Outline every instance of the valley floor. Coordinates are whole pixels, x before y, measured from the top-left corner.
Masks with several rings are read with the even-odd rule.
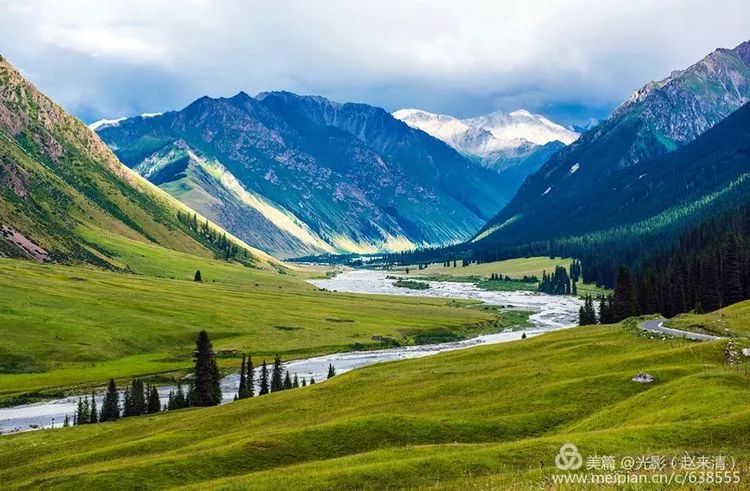
[[[440,354],[432,357],[373,366],[335,377],[321,384],[206,409],[189,409],[107,423],[8,436],[0,439],[0,478],[8,487],[49,488],[158,488],[167,487],[281,489],[334,489],[406,487],[525,489],[530,487],[555,488],[555,457],[564,443],[574,443],[587,463],[592,456],[612,456],[618,464],[626,457],[661,455],[668,459],[689,456],[723,456],[742,481],[728,489],[740,489],[750,477],[750,444],[745,437],[750,428],[750,380],[743,370],[724,365],[724,341],[699,343],[650,337],[630,321],[624,324],[566,329],[515,342]],[[643,371],[656,378],[652,384],[635,383],[630,378]]]
[[[518,315],[503,316],[477,306],[475,302],[438,299],[368,296],[318,291],[304,280],[312,275],[307,270],[281,269],[257,269],[189,255],[122,238],[106,237],[106,246],[117,253],[120,263],[134,274],[110,272],[87,267],[40,265],[32,262],[0,259],[0,323],[4,330],[0,342],[0,403],[18,403],[46,397],[55,397],[76,389],[85,393],[104,384],[111,377],[122,380],[133,377],[183,372],[190,368],[194,338],[202,328],[209,332],[224,369],[237,370],[242,352],[252,353],[257,361],[279,353],[284,360],[360,347],[381,347],[380,338],[391,338],[409,344],[420,333],[452,331],[468,335],[497,330],[507,323],[518,323]],[[192,281],[196,269],[202,272],[203,283]]]

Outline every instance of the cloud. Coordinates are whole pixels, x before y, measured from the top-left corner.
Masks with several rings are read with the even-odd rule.
[[[67,108],[85,117],[122,116],[108,111],[152,112],[179,107],[202,95],[230,95],[242,89],[250,93],[282,89],[380,105],[390,110],[410,106],[467,117],[496,109],[511,110],[522,107],[573,122],[604,115],[634,89],[700,59],[716,47],[732,47],[747,38],[750,12],[745,0],[663,0],[656,2],[563,0],[385,1],[378,2],[278,0],[274,2],[230,0],[134,1],[37,0],[19,1],[0,0],[0,45],[6,55]],[[74,65],[62,67],[53,59],[62,57]]]
[[[118,59],[140,63],[145,62],[152,63],[164,61],[166,53],[162,46],[147,42],[135,36],[125,35],[103,29],[75,29],[55,27],[44,27],[41,31],[41,38],[43,42],[54,44],[60,48],[67,49],[88,55],[96,58],[103,57]]]

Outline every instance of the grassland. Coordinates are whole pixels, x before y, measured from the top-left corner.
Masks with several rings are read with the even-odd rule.
[[[568,267],[573,260],[568,258],[531,257],[529,258],[518,258],[487,263],[471,264],[461,267],[461,261],[457,261],[455,268],[452,261],[448,267],[441,263],[431,263],[421,270],[415,265],[392,268],[394,272],[405,274],[408,267],[410,277],[436,281],[465,281],[474,283],[479,287],[486,290],[502,291],[521,290],[536,290],[536,284],[517,281],[525,276],[541,278],[544,271],[550,273],[558,266]],[[580,280],[576,285],[579,296],[590,294],[595,297],[602,294],[607,295],[612,291],[590,284],[585,284]],[[506,274],[512,281],[498,280],[491,281],[487,278],[493,273],[505,278]]]
[[[460,259],[456,264],[456,268],[451,261],[449,268],[441,263],[434,263],[428,264],[427,268],[420,270],[415,266],[409,266],[411,274],[417,275],[461,277],[466,276],[489,276],[492,272],[513,278],[521,278],[525,276],[536,276],[541,278],[543,271],[552,272],[557,265],[567,267],[572,263],[572,259],[568,258],[530,257],[531,258],[520,258],[486,263],[472,264],[462,267]],[[396,271],[403,271],[405,268],[397,268]]]
[[[665,322],[665,326],[689,331],[693,331],[722,336],[727,336],[750,337],[750,302],[742,302],[711,313],[705,314],[682,314]]]
[[[356,346],[378,346],[375,335],[410,343],[420,333],[455,331],[463,337],[517,322],[517,316],[492,312],[471,303],[429,299],[338,294],[320,291],[303,281],[311,272],[289,269],[258,269],[183,253],[96,230],[97,242],[104,245],[120,267],[132,271],[132,275],[81,266],[41,265],[26,261],[0,260],[0,402],[19,401],[59,394],[61,390],[86,389],[104,382],[111,377],[124,378],[184,370],[191,365],[192,343],[199,329],[208,329],[217,350],[239,350],[269,357],[278,352],[286,359],[347,349]],[[239,365],[237,356],[220,360],[226,369]],[[202,271],[203,283],[192,282],[196,269]]]
[[[723,367],[723,342],[698,343],[644,338],[632,324],[574,328],[506,344],[445,353],[431,357],[373,366],[345,374],[315,386],[277,393],[216,408],[186,410],[104,424],[36,432],[3,437],[0,441],[0,479],[7,487],[102,489],[177,487],[223,489],[338,489],[415,487],[505,489],[554,488],[548,478],[554,471],[554,457],[563,443],[573,442],[584,455],[638,456],[643,455],[725,455],[736,459],[744,484],[750,477],[748,431],[750,427],[750,381],[743,371]],[[656,383],[643,385],[629,379],[642,370],[656,376]]]

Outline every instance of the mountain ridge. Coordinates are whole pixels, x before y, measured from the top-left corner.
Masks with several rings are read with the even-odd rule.
[[[255,246],[265,247],[282,257],[339,251],[366,252],[409,249],[422,245],[456,243],[468,238],[511,197],[499,176],[464,157],[441,141],[407,126],[382,109],[364,104],[340,103],[317,96],[302,96],[286,92],[264,92],[252,97],[242,91],[229,98],[201,97],[182,109],[151,117],[130,118],[100,129],[98,133],[127,166],[143,172],[146,160],[169,154],[169,149],[179,140],[204,161],[201,168],[213,167],[213,175],[222,174],[227,178],[209,183],[205,175],[198,180],[195,173],[172,175],[179,184],[160,181],[158,185]],[[222,194],[221,204],[210,198],[211,194]],[[293,231],[278,221],[296,224]],[[234,210],[231,214],[220,211],[223,205]],[[227,188],[227,179],[239,185]],[[268,206],[255,206],[260,199]],[[166,168],[175,163],[161,162]]]
[[[731,49],[716,50],[686,69],[673,71],[670,76],[656,82],[649,82],[636,91],[605,120],[585,133],[574,143],[554,155],[534,174],[530,175],[511,202],[478,233],[473,242],[494,247],[512,246],[569,235],[565,217],[578,213],[580,201],[586,202],[589,196],[594,196],[618,170],[655,159],[688,143],[741,107],[750,100],[750,41]],[[594,232],[593,227],[579,232]]]

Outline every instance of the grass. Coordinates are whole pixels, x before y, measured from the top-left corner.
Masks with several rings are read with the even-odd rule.
[[[454,268],[452,261],[449,267],[445,267],[442,263],[431,263],[425,269],[419,270],[416,265],[409,266],[410,274],[416,275],[460,277],[465,276],[489,276],[492,272],[503,276],[507,275],[513,278],[521,278],[525,276],[536,276],[540,279],[543,271],[552,272],[556,266],[563,266],[567,267],[572,263],[572,259],[567,258],[531,257],[529,258],[520,258],[486,263],[472,264],[462,268],[460,259]],[[404,267],[394,268],[394,271],[405,271]]]
[[[0,477],[6,487],[109,489],[184,487],[200,489],[340,489],[421,487],[504,489],[553,488],[548,476],[554,472],[554,458],[562,443],[574,442],[583,455],[637,456],[642,455],[727,455],[736,459],[744,482],[750,479],[747,462],[750,445],[745,436],[750,428],[750,381],[744,372],[723,367],[723,342],[698,343],[644,338],[631,324],[567,329],[516,342],[445,353],[430,357],[367,367],[312,386],[207,409],[191,409],[111,423],[14,435],[0,439]],[[656,383],[647,385],[631,382],[631,377],[642,370],[656,376]]]
[[[529,258],[519,258],[486,263],[472,264],[462,267],[460,261],[455,262],[457,267],[453,267],[453,262],[447,267],[440,263],[431,263],[425,268],[420,270],[416,265],[392,268],[392,271],[404,274],[409,268],[409,275],[419,279],[435,281],[465,281],[474,283],[480,288],[492,291],[511,291],[518,290],[537,291],[537,284],[520,281],[524,276],[541,278],[544,271],[553,272],[556,266],[563,266],[567,268],[573,260],[568,258],[531,257]],[[608,295],[613,291],[590,284],[585,284],[580,279],[576,285],[579,296],[591,295],[596,298],[600,295]],[[492,272],[501,277],[509,276],[512,281],[498,280],[488,280]]]
[[[137,275],[112,272],[81,266],[40,265],[32,262],[0,259],[0,325],[4,326],[0,343],[0,401],[31,399],[78,388],[90,389],[112,377],[123,378],[188,369],[193,340],[199,330],[208,329],[216,348],[251,352],[257,357],[270,357],[277,352],[287,359],[380,344],[372,336],[386,336],[409,344],[417,333],[443,329],[469,335],[504,327],[508,315],[472,307],[475,303],[432,299],[357,295],[322,292],[303,281],[310,272],[289,270],[282,273],[188,255],[120,237],[106,237],[106,243],[111,253]],[[240,359],[221,359],[226,369],[235,368]],[[196,268],[202,270],[203,284],[192,281]]]
[[[418,290],[425,290],[430,288],[429,284],[425,282],[421,281],[410,280],[404,279],[399,279],[394,282],[394,286],[402,288]]]
[[[665,326],[673,328],[710,334],[722,336],[727,336],[750,337],[750,303],[746,302],[741,302],[714,312],[706,314],[681,314],[665,322]]]

